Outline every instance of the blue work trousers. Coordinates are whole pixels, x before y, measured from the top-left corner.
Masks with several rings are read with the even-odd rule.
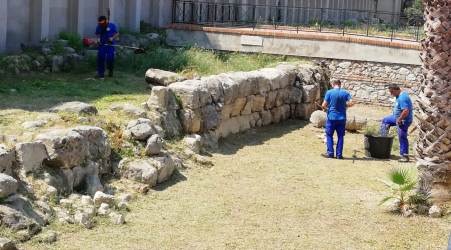
[[[339,158],[343,157],[343,153],[344,139],[346,127],[346,120],[331,120],[327,119],[325,129],[326,136],[327,142],[327,153],[329,157],[333,157],[335,156],[334,151],[334,141],[333,137],[335,132],[337,133],[338,141],[337,139],[336,153],[336,157]]]
[[[97,63],[97,73],[99,77],[104,77],[105,69],[105,63],[106,63],[108,70],[112,72],[114,67],[115,48],[112,46],[101,46],[98,48]]]
[[[381,125],[381,135],[386,135],[388,134],[388,130],[393,126],[397,126],[398,130],[398,137],[400,145],[400,154],[401,156],[410,154],[409,153],[409,152],[408,129],[411,124],[411,121],[410,123],[406,123],[399,125],[396,124],[396,118],[394,115],[390,115],[383,118]]]

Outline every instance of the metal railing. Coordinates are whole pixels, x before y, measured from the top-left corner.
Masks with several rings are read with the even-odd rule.
[[[354,35],[383,38],[393,40],[420,41],[424,36],[424,20],[423,16],[404,16],[399,13],[381,12],[359,10],[324,8],[314,8],[249,4],[231,3],[218,3],[203,1],[174,0],[173,9],[173,23],[195,24],[198,25],[232,27],[251,27],[255,29],[274,29],[301,32],[323,32]]]

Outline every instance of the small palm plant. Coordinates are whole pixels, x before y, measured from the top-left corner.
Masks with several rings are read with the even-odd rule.
[[[395,210],[399,212],[406,210],[406,207],[418,199],[418,194],[415,193],[415,188],[417,185],[417,181],[414,173],[411,169],[407,168],[393,168],[388,174],[390,182],[383,181],[391,190],[391,195],[385,197],[380,203],[381,205],[390,200],[395,200],[396,208]]]

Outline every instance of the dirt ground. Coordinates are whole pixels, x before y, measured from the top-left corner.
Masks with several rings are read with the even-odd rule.
[[[131,204],[131,212],[126,216],[127,225],[114,226],[101,221],[93,230],[86,230],[76,226],[52,228],[61,232],[58,241],[52,245],[42,245],[31,243],[21,246],[25,249],[446,249],[451,227],[451,217],[436,219],[420,216],[406,218],[389,213],[386,207],[377,205],[387,191],[380,179],[385,179],[388,169],[401,164],[394,160],[366,160],[359,151],[356,158],[352,157],[354,150],[363,148],[363,134],[347,134],[345,141],[345,160],[325,159],[319,156],[325,146],[317,136],[322,132],[301,121],[289,121],[231,137],[222,142],[220,151],[213,154],[214,167],[193,167],[179,172],[171,182],[145,196],[139,197]],[[386,112],[386,109],[372,109],[374,119]],[[353,112],[364,112],[364,105]],[[403,165],[415,168],[414,162]]]

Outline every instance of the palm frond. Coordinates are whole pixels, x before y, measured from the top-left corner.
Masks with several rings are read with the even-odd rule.
[[[393,168],[389,173],[388,175],[390,180],[394,183],[401,186],[406,184],[412,182],[412,173],[409,169],[405,168]]]
[[[406,192],[411,191],[416,187],[417,183],[416,181],[413,181],[409,182],[401,186],[399,190],[403,192]]]
[[[397,197],[393,196],[388,196],[384,198],[380,201],[379,206],[383,204],[392,199],[399,199]]]

